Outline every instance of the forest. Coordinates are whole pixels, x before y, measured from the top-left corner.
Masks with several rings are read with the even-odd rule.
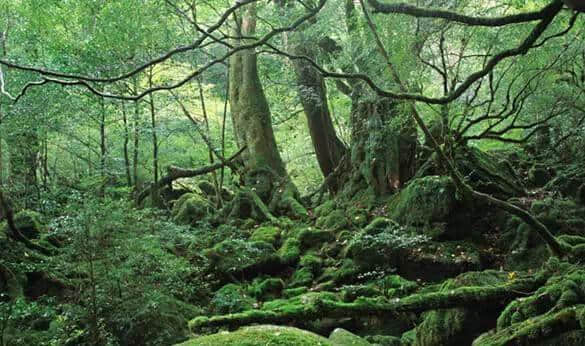
[[[585,345],[585,19],[585,0],[43,0],[1,0],[0,5],[0,346],[116,345],[249,346],[408,346]]]

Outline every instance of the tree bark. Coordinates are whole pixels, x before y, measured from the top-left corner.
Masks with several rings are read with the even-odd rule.
[[[339,165],[343,157],[346,153],[347,149],[338,137],[332,122],[328,105],[326,85],[323,76],[313,67],[305,63],[301,60],[293,60],[293,64],[297,81],[297,89],[307,120],[309,131],[319,166],[324,177],[328,177]],[[308,42],[303,39],[302,33],[298,33],[301,42],[298,42],[291,48],[295,55],[300,55],[307,56],[314,59],[316,54],[313,53],[316,48]],[[338,190],[341,184],[337,177],[329,182],[328,187],[330,191],[335,192]]]

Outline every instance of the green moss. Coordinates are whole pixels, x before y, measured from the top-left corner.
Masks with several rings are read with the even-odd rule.
[[[211,249],[206,250],[205,255],[218,273],[232,275],[245,272],[260,272],[271,268],[280,264],[274,248],[271,244],[264,242],[251,242],[235,239],[228,239],[217,244]]]
[[[313,283],[314,276],[312,272],[309,268],[301,268],[294,272],[294,273],[291,278],[290,282],[288,286],[289,287],[293,288],[303,286],[309,286]]]
[[[211,213],[211,205],[206,199],[199,195],[194,193],[183,194],[175,203],[172,210],[173,221],[182,224],[192,224],[203,219],[207,215]]]
[[[370,336],[367,336],[365,339],[372,344],[382,346],[398,346],[407,345],[402,343],[401,338],[393,336],[385,335],[374,335]]]
[[[390,275],[376,281],[376,285],[382,289],[387,297],[398,297],[407,295],[412,293],[417,290],[419,286],[416,282],[404,279],[404,278],[398,275]]]
[[[315,254],[313,253],[309,253],[301,257],[300,262],[300,266],[309,269],[313,274],[318,275],[321,270],[323,263],[322,259]]]
[[[256,303],[256,300],[247,295],[245,290],[240,285],[232,284],[227,284],[218,290],[211,301],[211,305],[215,312],[220,314],[241,312],[247,310],[252,309]]]
[[[273,299],[279,297],[284,287],[284,283],[282,279],[276,278],[270,278],[263,280],[256,280],[249,289],[250,294],[256,298],[262,300]]]
[[[259,345],[288,346],[295,346],[299,345],[308,346],[331,346],[335,345],[323,337],[297,328],[265,325],[243,328],[231,333],[222,333],[196,338],[177,346],[255,346]]]
[[[425,313],[423,323],[417,326],[416,340],[415,345],[426,345],[430,346],[441,345],[468,345],[479,335],[483,332],[495,326],[495,321],[500,311],[501,307],[498,303],[494,303],[479,309],[473,307],[465,308],[457,308],[436,310]],[[487,271],[483,272],[469,272],[446,282],[439,292],[448,292],[458,287],[471,286],[492,286],[504,283],[508,280],[507,273],[492,271]]]
[[[280,260],[283,264],[291,265],[296,263],[299,259],[301,252],[301,242],[296,238],[288,238],[281,247],[278,251],[278,256]]]
[[[308,288],[306,287],[296,287],[298,288],[293,288],[287,289],[283,291],[283,297],[286,298],[290,298],[298,296],[304,294],[308,292]]]
[[[39,238],[40,234],[46,233],[46,228],[42,222],[43,217],[40,213],[30,210],[24,210],[17,213],[14,217],[15,224],[19,231],[26,237],[30,239],[34,239]]]
[[[347,246],[345,252],[345,256],[351,258],[364,270],[374,269],[379,266],[386,268],[391,268],[399,262],[399,258],[404,254],[403,250],[417,246],[427,241],[426,237],[408,233],[406,228],[400,226],[391,220],[382,218],[377,218],[373,222],[360,232],[356,233]]]
[[[338,230],[346,228],[350,225],[350,221],[345,211],[341,209],[336,209],[327,215],[317,219],[316,224],[317,227],[332,230]]]
[[[485,334],[476,339],[473,344],[477,346],[516,345],[581,345],[585,344],[585,334],[582,329],[583,327],[580,318],[585,311],[585,305],[578,305],[567,308],[550,312],[521,322],[515,323],[505,328],[498,328],[497,331]]]
[[[358,275],[361,271],[354,261],[350,259],[344,259],[338,266],[325,268],[322,275],[318,278],[318,282],[324,282],[331,281],[337,284],[352,282],[356,280]]]
[[[328,200],[322,204],[316,208],[315,208],[314,212],[315,216],[320,217],[322,217],[328,215],[333,212],[336,208],[336,204],[334,200]]]
[[[249,240],[252,241],[260,241],[268,243],[275,245],[279,241],[281,232],[279,228],[272,226],[263,226],[254,230]]]
[[[446,220],[454,209],[456,201],[456,189],[454,184],[449,177],[441,176],[429,176],[412,180],[407,187],[401,191],[391,199],[388,205],[389,217],[401,224],[426,225],[435,222]]]
[[[458,168],[476,190],[503,198],[508,198],[514,196],[521,196],[525,194],[525,190],[522,182],[507,159],[494,153],[489,153],[481,150],[476,147],[460,147],[456,152],[454,157]]]
[[[334,345],[341,346],[370,346],[370,343],[364,339],[346,330],[341,328],[337,328],[330,334],[329,339]]]
[[[332,231],[315,228],[311,227],[307,227],[299,233],[298,238],[303,248],[313,248],[321,245],[326,242],[331,242],[335,240],[335,235]]]

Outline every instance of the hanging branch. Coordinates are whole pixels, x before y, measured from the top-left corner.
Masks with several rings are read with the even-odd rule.
[[[425,135],[429,139],[434,150],[444,165],[460,193],[464,199],[480,201],[488,205],[494,206],[520,218],[532,228],[546,243],[554,256],[563,257],[570,251],[553,236],[546,226],[527,211],[517,206],[484,193],[479,192],[474,190],[470,185],[466,183],[459,171],[451,159],[447,156],[442,148],[430,131],[424,122],[416,107],[415,102],[410,102],[411,113],[414,119]],[[377,31],[362,0],[360,0],[365,17],[369,27],[375,37],[378,48],[392,71],[394,79],[398,82],[401,91],[406,92],[406,85],[401,81],[389,58],[389,55],[378,36]]]

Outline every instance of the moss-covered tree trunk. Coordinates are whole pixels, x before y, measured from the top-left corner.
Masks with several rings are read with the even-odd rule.
[[[326,85],[322,76],[316,69],[302,60],[296,59],[293,61],[297,82],[298,93],[305,113],[310,134],[319,166],[324,177],[329,177],[340,164],[343,157],[348,150],[337,136],[331,117],[328,105]],[[307,56],[313,59],[315,58],[314,52],[316,48],[308,42],[301,40],[292,47],[293,54],[301,56]],[[341,184],[338,178],[334,177],[330,182],[328,187],[330,191],[336,192]],[[302,39],[300,33],[298,38]]]
[[[354,170],[353,183],[358,186],[363,185],[373,191],[378,196],[394,192],[412,177],[415,172],[416,136],[416,129],[400,113],[401,108],[399,104],[389,99],[377,99],[373,100],[354,97],[351,116],[352,135],[351,158],[352,169]]]
[[[255,49],[243,49],[231,56],[229,63],[229,99],[236,140],[240,147],[247,146],[242,156],[245,169],[244,183],[248,186],[268,205],[273,212],[285,212],[295,214],[306,214],[304,208],[297,202],[298,194],[297,190],[287,174],[284,163],[278,150],[272,126],[270,109],[259,77],[257,65],[257,55]],[[256,3],[252,3],[237,11],[234,37],[245,37],[254,36],[256,29]],[[246,39],[235,39],[234,45],[238,47],[246,44]]]

